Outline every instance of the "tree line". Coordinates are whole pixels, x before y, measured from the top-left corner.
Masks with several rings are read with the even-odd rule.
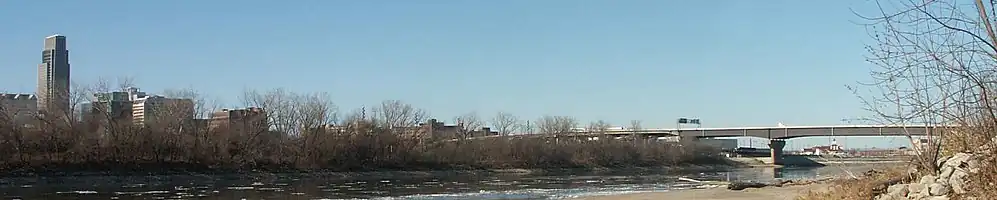
[[[568,116],[544,116],[530,122],[503,111],[484,121],[474,112],[455,117],[452,121],[458,128],[456,140],[428,139],[418,127],[430,118],[427,111],[397,100],[384,101],[374,106],[358,108],[341,114],[327,93],[297,93],[282,89],[248,90],[240,97],[243,107],[260,107],[268,114],[257,129],[237,129],[221,126],[197,126],[188,119],[208,119],[220,107],[193,89],[168,90],[163,93],[166,97],[192,99],[193,105],[162,105],[156,110],[171,116],[158,118],[155,122],[137,124],[124,113],[107,112],[106,106],[95,106],[90,110],[82,110],[78,105],[98,93],[121,90],[132,85],[124,78],[114,88],[106,80],[87,87],[75,86],[68,98],[72,101],[66,109],[38,111],[40,115],[29,123],[15,122],[16,113],[8,106],[0,106],[0,154],[9,156],[0,157],[0,171],[121,170],[175,169],[180,170],[245,170],[252,169],[289,170],[293,169],[347,171],[392,170],[609,167],[659,166],[685,164],[720,164],[724,162],[711,148],[645,140],[623,140],[608,138],[589,140],[567,137],[498,137],[469,139],[469,133],[489,124],[498,134],[528,133],[555,136],[570,135],[579,124],[575,118]],[[598,120],[588,126],[591,131],[607,130],[610,123]],[[640,127],[640,121],[633,121],[631,126]]]

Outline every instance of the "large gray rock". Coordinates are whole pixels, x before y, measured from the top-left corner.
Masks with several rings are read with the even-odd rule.
[[[936,182],[943,182],[947,180],[951,175],[955,169],[952,167],[944,166],[939,173],[939,175]]]
[[[888,193],[898,193],[902,195],[902,196],[906,196],[908,192],[908,185],[906,184],[898,184],[888,187]]]
[[[925,185],[917,192],[918,193],[913,195],[920,198],[916,198],[914,199],[919,199],[924,197],[928,197],[932,196],[930,193],[930,185]],[[910,194],[909,195],[910,197]]]
[[[967,192],[966,189],[966,184],[968,175],[969,177],[969,172],[963,169],[958,169],[952,172],[952,174],[947,182],[951,187],[952,191],[957,194],[963,194]]]
[[[940,183],[935,183],[928,186],[929,190],[929,195],[932,196],[938,196],[947,195],[951,192],[951,188],[948,185]]]
[[[919,181],[915,183],[894,185],[889,187],[887,193],[879,196],[877,199],[881,200],[910,199],[939,200],[948,200],[950,194],[964,194],[968,192],[967,182],[971,174],[978,172],[980,168],[980,161],[977,155],[969,153],[958,153],[952,156],[940,158],[935,162],[939,168],[937,176],[929,175],[921,177]],[[997,186],[997,183],[985,183],[992,187]],[[994,140],[997,141],[997,136]]]
[[[937,177],[936,177],[932,175],[927,175],[920,178],[919,184],[924,185],[929,185],[932,183],[936,182]]]
[[[918,193],[925,189],[925,187],[926,185],[919,183],[912,183],[907,185],[908,192],[913,194]]]
[[[939,168],[943,166],[947,160],[951,158],[951,156],[940,156],[936,162],[936,167],[940,167]]]
[[[897,184],[888,187],[887,192],[886,194],[883,194],[878,197],[877,200],[903,200],[907,199],[908,189],[906,184]]]
[[[959,167],[969,161],[973,156],[972,154],[962,153],[958,153],[954,155],[949,159],[944,163],[943,167],[944,166]]]
[[[974,158],[967,162],[968,166],[968,169],[969,173],[977,173],[980,168],[982,167],[981,164],[980,160],[978,159],[974,156]]]

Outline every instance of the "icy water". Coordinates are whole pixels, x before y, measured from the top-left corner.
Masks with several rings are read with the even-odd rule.
[[[465,174],[380,177],[349,177],[309,174],[232,175],[224,176],[96,176],[17,178],[0,178],[0,192],[4,199],[251,199],[411,199],[415,200],[430,199],[561,199],[587,196],[676,190],[703,187],[694,183],[678,181],[677,177],[686,177],[701,180],[731,181],[736,180],[769,181],[776,179],[807,179],[843,175],[845,170],[860,173],[884,165],[853,165],[817,168],[747,168],[713,172],[677,174],[621,171],[549,174],[497,174],[479,175]]]

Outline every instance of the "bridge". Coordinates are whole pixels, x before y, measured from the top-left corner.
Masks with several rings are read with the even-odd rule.
[[[579,131],[580,135],[585,136],[610,135],[617,136],[631,135],[650,136],[677,136],[683,140],[695,141],[701,138],[730,137],[757,137],[770,139],[769,147],[773,163],[779,165],[783,164],[783,151],[786,139],[817,136],[920,136],[941,133],[935,129],[945,128],[943,127],[916,125],[834,125],[830,126],[793,126],[757,127],[711,128],[666,129],[626,130],[611,130],[594,132],[588,131]]]
[[[831,125],[829,126],[788,126],[766,127],[742,127],[720,128],[703,128],[669,129],[617,130],[595,131],[579,131],[578,133],[584,135],[607,135],[620,136],[636,134],[646,136],[657,136],[661,137],[672,136],[679,136],[685,138],[741,137],[755,137],[773,139],[789,139],[801,137],[822,136],[903,136],[910,135],[915,136],[926,135],[933,132],[936,127],[921,125],[909,125],[905,126],[891,125]]]
[[[630,136],[636,135],[643,137],[678,137],[682,140],[689,141],[696,141],[701,138],[732,137],[753,137],[766,138],[770,140],[769,146],[773,163],[779,165],[783,164],[783,149],[785,145],[785,140],[794,138],[820,136],[920,136],[943,133],[940,129],[948,127],[942,126],[910,125],[830,125],[828,126],[791,126],[757,127],[708,128],[664,129],[647,129],[637,130],[615,129],[595,131],[583,130],[576,130],[571,133],[559,136],[573,137]],[[544,135],[514,135],[518,137],[547,137]],[[484,138],[501,136],[485,136]]]

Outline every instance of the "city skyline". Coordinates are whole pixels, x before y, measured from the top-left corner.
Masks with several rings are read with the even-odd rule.
[[[73,41],[73,66],[73,81],[83,84],[95,82],[96,78],[133,77],[136,85],[153,92],[174,88],[193,88],[228,107],[239,105],[238,95],[246,89],[286,88],[296,92],[329,92],[342,111],[395,99],[423,108],[444,120],[473,110],[486,117],[501,110],[530,120],[546,114],[572,116],[583,122],[603,120],[620,125],[639,118],[648,127],[673,127],[676,117],[700,117],[705,127],[844,124],[840,119],[870,117],[856,96],[844,86],[868,79],[869,64],[864,61],[865,29],[848,21],[857,18],[853,12],[874,11],[876,6],[859,2],[734,2],[717,6],[706,2],[597,3],[565,7],[568,1],[498,3],[494,2],[456,3],[438,7],[412,3],[389,4],[320,2],[312,5],[243,0],[237,5],[215,2],[186,6],[149,2],[99,7],[74,1],[54,8],[45,3],[19,2],[0,8],[0,24],[9,24],[12,31],[0,33],[0,64],[11,74],[30,74],[34,55],[38,37],[58,32],[78,39]],[[14,94],[34,88],[23,76],[0,79],[0,88]],[[685,20],[691,17],[726,26],[715,27]],[[68,18],[43,15],[54,9],[75,17]],[[13,19],[32,19],[34,23],[24,23]]]
[[[284,88],[299,92],[330,92],[340,107],[353,108],[395,98],[432,111],[435,116],[455,116],[472,110],[482,113],[508,112],[530,119],[547,114],[576,116],[582,121],[605,120],[619,125],[640,118],[649,126],[670,128],[677,117],[701,117],[704,127],[792,125],[823,125],[840,123],[843,118],[871,117],[845,85],[868,79],[869,64],[864,62],[864,28],[849,21],[858,19],[851,11],[874,11],[875,6],[867,2],[734,2],[717,6],[704,2],[646,2],[577,4],[559,0],[546,2],[533,1],[456,3],[436,7],[412,2],[393,4],[318,2],[308,5],[282,2],[240,1],[236,6],[224,1],[198,4],[147,2],[98,6],[70,1],[55,7],[40,2],[12,2],[0,9],[5,29],[15,30],[1,33],[0,65],[14,74],[33,73],[22,67],[36,65],[36,57],[37,37],[59,33],[76,39],[72,41],[74,82],[93,83],[99,77],[112,78],[127,75],[146,91],[157,92],[170,88],[194,88],[228,105],[238,104],[238,95],[245,88]],[[27,93],[35,84],[17,76],[0,81],[0,88],[12,93]],[[700,26],[687,18],[700,18],[707,22],[724,22],[726,27]],[[53,9],[74,17],[47,16]],[[727,30],[737,30],[745,34],[731,34]],[[823,40],[802,40],[816,36]],[[13,19],[32,19],[30,23]],[[796,28],[785,29],[787,23]]]
[[[45,37],[44,42],[42,56],[42,63],[38,67],[38,77],[37,92],[33,94],[33,98],[37,98],[39,110],[45,109],[43,105],[48,96],[69,96],[71,87],[69,54],[66,36],[59,34],[55,34]],[[136,101],[140,102],[151,97],[155,97],[164,98],[160,95],[149,95],[144,91],[140,91],[135,87],[131,87],[90,94],[86,101],[76,103],[81,104],[93,103],[99,101],[123,101],[121,100],[100,100],[103,94],[113,96],[119,93],[125,94],[125,101]],[[682,117],[675,119],[680,121],[685,120],[695,120],[689,122],[701,127],[700,118],[693,118]],[[856,120],[871,120],[867,118],[846,118],[839,121],[851,123]],[[56,105],[71,104],[67,98],[55,103]],[[237,109],[242,108],[241,106],[221,106],[221,109]],[[625,128],[622,124],[617,124],[611,123],[611,128]],[[584,129],[585,122],[581,120],[577,128]],[[23,93],[0,93],[0,94],[21,95],[27,95]],[[778,127],[785,126],[785,124],[779,122],[772,127]],[[111,99],[117,99],[117,97],[105,97]],[[131,84],[132,79],[125,80]],[[55,95],[57,91],[61,95]],[[56,85],[55,87],[49,85]],[[677,127],[684,127],[680,125]]]

